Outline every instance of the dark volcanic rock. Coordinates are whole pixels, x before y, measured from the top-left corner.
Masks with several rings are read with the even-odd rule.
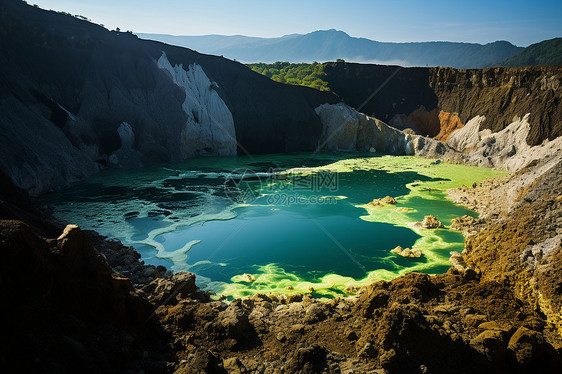
[[[2,334],[0,341],[0,369],[4,372],[85,372],[120,371],[151,367],[155,369],[159,364],[143,356],[143,350],[152,350],[152,356],[161,354],[161,350],[150,345],[161,341],[155,321],[146,321],[154,308],[133,289],[129,280],[114,272],[104,259],[92,246],[87,236],[75,226],[69,226],[58,239],[46,240],[38,236],[26,225],[18,221],[0,221],[0,250],[2,257],[0,264],[2,307],[0,311],[0,327]]]
[[[31,227],[36,232],[45,237],[53,237],[61,233],[61,228],[49,220],[49,214],[40,208],[37,202],[32,199],[24,190],[14,185],[9,176],[0,170],[0,220],[19,220],[24,222]]]
[[[485,356],[488,360],[497,362],[505,359],[506,349],[504,339],[502,334],[500,331],[490,330],[485,330],[473,339],[470,342],[470,346],[476,351],[481,354]]]
[[[525,366],[529,366],[533,360],[541,362],[540,361],[544,360],[544,352],[545,348],[543,335],[536,331],[531,330],[525,327],[520,327],[512,336],[509,341],[508,349],[511,351],[516,362],[520,365]]]
[[[119,167],[139,166],[147,163],[180,161],[191,155],[224,154],[207,140],[184,132],[189,115],[199,122],[199,112],[207,109],[194,106],[189,114],[182,109],[186,94],[172,79],[168,72],[159,68],[157,62],[164,52],[172,66],[181,64],[184,70],[197,63],[211,82],[210,90],[215,90],[231,112],[240,153],[269,153],[312,150],[317,144],[321,131],[321,123],[314,110],[320,104],[340,101],[333,94],[302,87],[279,84],[253,72],[242,64],[216,56],[203,55],[191,50],[140,39],[131,33],[111,32],[99,26],[71,16],[35,8],[17,0],[1,0],[0,5],[0,63],[4,70],[0,77],[0,127],[3,135],[0,144],[0,167],[19,186],[36,195],[86,177],[98,171],[100,167],[116,162]]]
[[[326,372],[328,372],[327,353],[326,349],[314,343],[313,345],[298,349],[292,358],[288,363],[285,369],[287,373],[299,373],[308,374]]]

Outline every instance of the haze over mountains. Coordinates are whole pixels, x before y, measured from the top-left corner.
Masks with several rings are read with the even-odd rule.
[[[196,50],[202,53],[220,55],[246,63],[255,62],[271,63],[277,61],[302,62],[322,62],[342,59],[353,62],[388,64],[395,64],[403,66],[448,66],[458,68],[478,68],[491,66],[513,55],[523,49],[505,41],[498,41],[484,45],[473,43],[449,42],[424,42],[402,43],[380,42],[364,38],[354,38],[342,31],[331,29],[311,32],[307,34],[293,34],[275,38],[263,38],[238,35],[232,36],[215,35],[195,36],[177,36],[161,34],[137,34],[142,38],[155,40]]]

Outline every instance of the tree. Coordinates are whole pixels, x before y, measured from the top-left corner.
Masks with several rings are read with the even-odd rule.
[[[258,73],[264,75],[273,80],[278,82],[311,87],[320,90],[327,91],[329,90],[328,83],[323,79],[327,76],[324,70],[324,65],[316,62],[311,64],[304,63],[294,64],[287,62],[276,62],[272,64],[258,63],[246,65]]]

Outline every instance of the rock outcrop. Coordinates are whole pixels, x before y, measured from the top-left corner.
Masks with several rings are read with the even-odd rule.
[[[211,82],[199,64],[192,64],[186,71],[180,64],[172,67],[164,52],[158,61],[158,67],[168,72],[174,83],[183,89],[185,96],[182,108],[187,117],[186,125],[181,134],[181,151],[184,158],[214,150],[219,155],[235,156],[237,149],[234,121],[231,113],[227,106],[217,93],[218,86],[216,82]]]
[[[462,154],[446,144],[435,139],[405,132],[392,127],[377,119],[358,112],[344,103],[324,104],[316,108],[316,112],[319,116],[323,125],[322,135],[317,149],[333,151],[345,151],[374,152],[397,155],[416,155],[433,158],[445,159],[453,161],[462,159]]]
[[[447,142],[442,142],[437,139],[394,128],[381,121],[358,112],[344,103],[320,105],[316,110],[323,124],[323,130],[318,149],[334,151],[346,151],[375,152],[398,155],[413,155],[452,162],[460,162],[490,168],[506,169],[510,171],[518,171],[535,161],[551,157],[562,151],[562,136],[550,141],[546,139],[541,145],[531,146],[526,143],[531,127],[529,123],[530,114],[525,115],[522,119],[517,119],[504,129],[497,132],[488,129],[480,130],[485,117],[478,116],[470,120],[466,125],[446,134]]]
[[[404,248],[400,246],[398,246],[391,250],[391,253],[397,254],[397,255],[408,258],[418,258],[422,256],[422,253],[420,249],[411,248]]]
[[[380,207],[388,205],[394,205],[398,202],[393,197],[389,196],[385,196],[384,198],[374,199],[366,205],[368,205],[372,207]]]
[[[395,154],[408,154],[410,151],[408,145],[411,138],[402,132],[387,125],[383,122],[360,113],[343,103],[333,104],[324,104],[316,108],[316,112],[320,118],[324,127],[320,139],[318,148],[323,150],[336,151],[354,151],[367,152],[371,150],[382,153]]]
[[[551,141],[545,140],[541,145],[529,146],[526,141],[530,132],[531,127],[529,123],[530,114],[526,114],[522,119],[516,119],[504,129],[494,133],[490,129],[480,130],[484,117],[478,116],[469,121],[463,128],[453,132],[446,143],[467,155],[465,161],[479,166],[501,168],[513,171],[519,170],[536,160],[541,160],[560,153],[562,149],[562,136]]]
[[[429,216],[425,216],[421,223],[422,227],[429,229],[441,228],[442,224],[436,217],[432,215],[427,215]]]
[[[216,56],[203,55],[191,50],[140,39],[130,33],[112,31],[72,16],[39,9],[18,0],[1,0],[0,5],[0,60],[3,70],[0,80],[0,128],[2,132],[0,143],[0,168],[20,187],[36,195],[88,177],[104,167],[134,167],[159,162],[178,162],[195,155],[232,155],[238,153],[270,153],[314,150],[320,136],[321,124],[313,109],[321,104],[341,101],[335,95],[307,88],[280,84],[253,72],[242,64]]]
[[[57,239],[42,239],[21,221],[0,221],[0,251],[3,259],[0,263],[2,306],[0,313],[0,323],[2,334],[0,341],[0,371],[5,372],[58,372],[62,373],[81,371],[94,372],[136,370],[150,367],[163,369],[162,362],[165,358],[156,347],[163,338],[155,321],[147,321],[154,308],[132,286],[130,281],[114,271],[92,245],[85,233],[75,226],[69,225]],[[145,350],[152,351],[153,359],[142,356]]]
[[[478,116],[487,118],[480,124],[480,130],[490,129],[494,132],[499,132],[511,124],[514,117],[522,118],[529,112],[529,132],[525,139],[528,145],[533,146],[541,144],[545,140],[553,140],[562,134],[562,89],[560,82],[562,71],[561,66],[532,66],[520,68],[496,68],[461,70],[440,67],[428,68],[403,68],[392,66],[346,63],[325,63],[324,68],[326,75],[324,79],[332,90],[350,106],[401,129],[410,127],[421,134],[430,136],[445,141],[451,132]],[[375,90],[378,94],[368,102],[364,102]]]

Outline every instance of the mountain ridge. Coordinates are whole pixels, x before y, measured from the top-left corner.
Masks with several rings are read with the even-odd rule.
[[[278,61],[301,62],[310,62],[314,61],[325,62],[340,59],[362,63],[373,62],[383,64],[396,64],[404,66],[448,66],[458,68],[478,68],[491,66],[523,49],[505,41],[497,41],[485,44],[442,41],[396,43],[377,41],[362,37],[353,37],[341,30],[330,29],[328,30],[318,30],[305,34],[292,34],[271,38],[252,37],[241,35],[210,35],[194,36],[138,33],[139,37],[154,40],[198,50],[199,52],[219,55],[245,62],[263,62],[270,63]]]
[[[516,67],[531,65],[562,65],[562,38],[559,37],[542,41],[531,45],[518,52],[499,63],[501,66]]]

